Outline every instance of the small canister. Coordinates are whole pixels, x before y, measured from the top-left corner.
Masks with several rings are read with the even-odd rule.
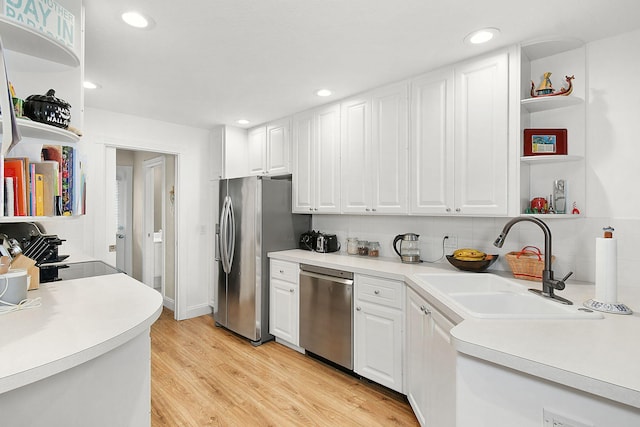
[[[0,274],[0,306],[12,305],[16,305],[27,298],[28,283],[27,276],[27,271],[23,269],[14,269],[4,274]]]
[[[369,242],[365,240],[361,240],[359,241],[358,242],[358,255],[365,256],[369,255],[368,254],[368,246]]]
[[[375,241],[370,241],[372,242],[369,242],[368,252],[368,256],[373,257],[377,257],[379,256],[380,246],[379,242]]]
[[[347,253],[350,255],[357,255],[358,253],[358,238],[356,237],[351,237],[347,238]]]

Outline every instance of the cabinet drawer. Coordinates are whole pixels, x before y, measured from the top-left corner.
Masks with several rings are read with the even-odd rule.
[[[296,263],[278,260],[271,260],[270,276],[271,278],[289,282],[292,283],[298,283],[299,269],[299,265]]]
[[[355,283],[356,295],[357,300],[366,301],[389,307],[398,308],[402,308],[403,304],[403,292],[404,286],[403,282],[368,276],[357,275]]]

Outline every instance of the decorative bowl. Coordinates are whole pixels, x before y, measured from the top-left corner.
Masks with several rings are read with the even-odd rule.
[[[459,269],[464,271],[477,272],[482,272],[489,268],[498,258],[498,255],[487,255],[484,260],[470,261],[466,261],[457,259],[452,255],[445,255],[450,264]]]

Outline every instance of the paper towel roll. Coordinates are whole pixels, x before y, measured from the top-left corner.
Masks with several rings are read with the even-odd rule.
[[[613,303],[617,302],[617,242],[615,238],[596,238],[596,256],[595,285],[596,291],[595,300],[605,303]]]

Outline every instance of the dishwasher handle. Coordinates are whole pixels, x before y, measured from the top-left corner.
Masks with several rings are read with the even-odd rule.
[[[353,279],[347,279],[331,276],[319,274],[302,270],[300,272],[300,277],[305,276],[318,279],[332,281],[330,282],[346,285],[353,285]]]

